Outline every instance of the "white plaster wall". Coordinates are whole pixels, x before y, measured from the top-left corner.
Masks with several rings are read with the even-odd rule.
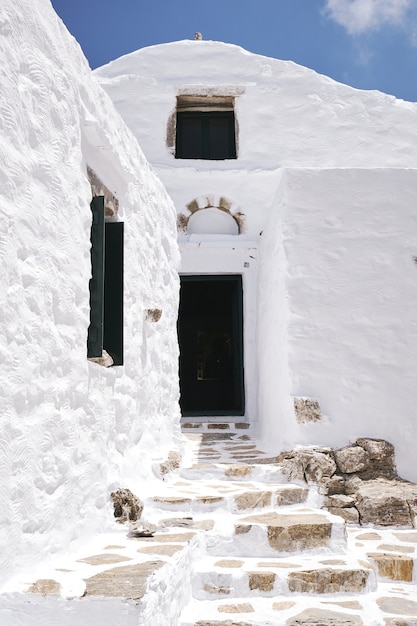
[[[167,128],[170,117],[175,111],[177,94],[202,94],[234,95],[238,132],[238,159],[226,161],[187,160],[186,165],[192,178],[194,171],[252,170],[285,167],[407,167],[417,156],[417,104],[405,102],[379,92],[354,89],[294,63],[253,54],[235,45],[212,41],[194,41],[186,40],[144,48],[122,57],[96,70],[95,74],[111,97],[120,113],[136,136],[150,162],[159,168],[184,168],[184,161],[174,158],[173,151],[167,145]]]
[[[417,362],[417,266],[414,259],[417,249],[417,170],[411,170],[289,170],[286,176],[286,188],[262,239],[267,263],[260,266],[263,290],[276,293],[276,320],[265,317],[261,321],[264,340],[260,352],[260,377],[270,363],[269,355],[261,350],[269,336],[276,347],[278,362],[285,371],[284,359],[288,358],[289,395],[318,398],[324,415],[322,423],[296,424],[285,394],[272,394],[271,382],[265,384],[260,401],[263,409],[260,413],[263,435],[278,449],[297,444],[344,445],[362,436],[386,438],[395,445],[399,471],[405,478],[417,480],[414,454],[417,426],[415,397]],[[286,338],[281,335],[280,324],[287,326]],[[282,380],[277,372],[276,381]]]
[[[0,7],[0,88],[0,250],[2,269],[0,280],[1,319],[0,326],[0,502],[0,570],[3,577],[81,540],[113,523],[109,492],[114,486],[128,486],[140,495],[152,488],[153,466],[180,444],[179,424],[176,327],[179,256],[176,241],[175,210],[160,182],[152,172],[136,142],[93,77],[79,47],[53,11],[49,0],[3,0]],[[125,223],[125,366],[107,370],[86,360],[86,344],[89,310],[91,192],[86,173],[87,162],[120,199],[120,217]],[[144,321],[144,311],[149,308],[162,308],[162,318],[157,324]]]
[[[289,374],[289,341],[288,337],[289,309],[288,289],[286,278],[288,270],[284,239],[284,225],[287,218],[287,177],[286,172],[282,177],[274,201],[274,209],[269,220],[266,224],[259,243],[259,273],[258,296],[259,300],[256,331],[257,341],[258,385],[257,401],[258,409],[257,434],[273,452],[292,447],[297,438],[297,430],[293,417],[293,401],[291,397],[291,386]]]

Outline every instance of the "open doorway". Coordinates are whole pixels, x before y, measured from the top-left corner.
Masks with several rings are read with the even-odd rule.
[[[243,415],[245,410],[244,402],[243,351],[243,318],[242,277],[238,275],[203,276],[181,276],[181,283],[178,331],[180,350],[180,403],[183,416],[222,415]]]

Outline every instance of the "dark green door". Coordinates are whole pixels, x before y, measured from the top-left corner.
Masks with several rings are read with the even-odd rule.
[[[216,415],[244,415],[243,337],[242,277],[238,275],[210,276],[181,276],[181,285],[178,330],[180,349],[180,374],[181,408],[183,416]]]

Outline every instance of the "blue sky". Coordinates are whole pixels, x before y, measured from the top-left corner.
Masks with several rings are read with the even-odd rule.
[[[70,31],[79,41],[92,69],[139,48],[160,43],[193,38],[195,31],[200,31],[205,39],[218,40],[236,44],[256,53],[281,59],[294,61],[337,80],[362,89],[377,89],[407,100],[417,101],[417,0],[212,0],[205,2],[194,0],[52,0],[52,4]]]

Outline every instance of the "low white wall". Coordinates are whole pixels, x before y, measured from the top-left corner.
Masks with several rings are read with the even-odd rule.
[[[137,143],[115,111],[113,105],[92,76],[79,47],[54,12],[48,0],[3,0],[0,9],[0,52],[3,70],[0,94],[0,175],[1,255],[0,296],[2,316],[0,323],[1,450],[0,459],[0,541],[1,577],[10,577],[15,571],[58,551],[113,523],[109,491],[122,484],[142,495],[153,479],[152,464],[164,460],[169,450],[178,448],[180,442],[178,397],[176,328],[179,256],[176,242],[175,209],[159,181],[154,177]],[[91,191],[86,172],[87,162],[120,199],[120,217],[125,223],[125,365],[107,370],[86,360],[86,345],[89,310]],[[145,309],[160,308],[163,314],[158,324],[145,321]]]
[[[286,375],[289,379],[289,395],[318,398],[323,412],[323,422],[297,425],[287,399],[277,392],[273,397],[270,381],[260,388],[262,431],[277,449],[297,444],[344,445],[360,436],[383,438],[395,444],[399,471],[405,478],[417,480],[414,452],[417,429],[415,394],[417,362],[417,267],[414,258],[417,252],[417,170],[288,170],[283,196],[262,236],[263,254],[268,259],[260,268],[264,289],[275,294],[276,320],[267,320],[260,349],[260,373],[269,365],[267,341],[275,341],[278,360],[282,363],[281,350],[287,354]],[[274,254],[273,246],[280,240],[280,254]],[[286,337],[282,337],[281,324],[287,327]]]

